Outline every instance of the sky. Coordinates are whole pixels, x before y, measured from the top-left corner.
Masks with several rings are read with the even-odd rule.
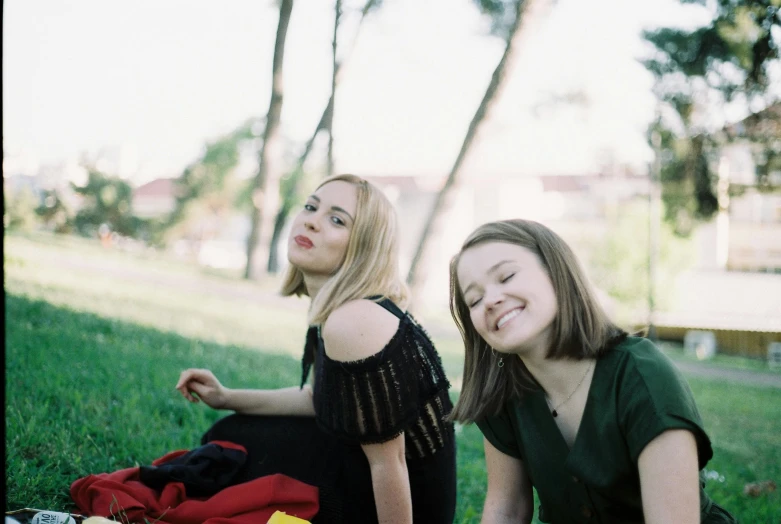
[[[113,154],[119,174],[140,182],[163,176],[178,176],[187,164],[196,160],[205,143],[233,129],[248,118],[264,116],[269,105],[271,64],[278,12],[274,0],[178,0],[121,2],[106,0],[5,0],[3,4],[3,125],[4,173],[34,170],[43,165],[77,161],[83,155],[94,158],[102,151]],[[623,0],[559,0],[548,11],[529,18],[505,88],[465,166],[466,176],[592,173],[607,162],[627,163],[643,171],[651,158],[643,133],[655,110],[651,76],[636,59],[646,50],[639,36],[641,28],[667,24],[692,24],[704,19],[697,7],[679,5],[673,0],[630,2]],[[336,99],[335,140],[336,171],[367,175],[411,175],[446,176],[502,52],[503,42],[488,34],[488,23],[470,0],[385,0],[382,8],[367,19],[347,63]],[[332,2],[296,0],[287,37],[282,132],[289,141],[301,143],[310,136],[329,96],[331,70]],[[349,44],[355,17],[348,14],[340,43]],[[554,104],[551,100],[576,93],[581,104]]]

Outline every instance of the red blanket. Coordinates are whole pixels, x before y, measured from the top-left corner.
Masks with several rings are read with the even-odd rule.
[[[271,475],[224,488],[212,496],[200,498],[188,497],[184,486],[181,482],[169,482],[160,492],[139,482],[139,467],[133,467],[114,472],[91,475],[78,479],[71,485],[70,492],[81,513],[91,516],[120,517],[122,522],[143,523],[147,520],[159,524],[265,524],[276,510],[311,521],[319,509],[318,488],[281,474]],[[189,451],[185,450],[170,453],[154,461],[152,465],[161,465]]]

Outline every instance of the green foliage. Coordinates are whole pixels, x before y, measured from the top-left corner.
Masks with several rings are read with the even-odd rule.
[[[38,217],[36,213],[36,209],[38,205],[38,200],[32,190],[26,187],[23,187],[14,192],[10,193],[5,191],[3,195],[4,201],[4,227],[9,230],[31,231],[38,222]]]
[[[207,144],[202,155],[198,160],[186,167],[182,174],[175,182],[176,192],[176,205],[174,210],[159,228],[158,243],[166,243],[176,238],[203,237],[204,224],[208,222],[219,223],[236,210],[248,210],[251,203],[251,194],[248,188],[250,182],[239,180],[235,175],[235,169],[239,162],[241,145],[255,139],[254,129],[258,123],[257,119],[249,119],[232,131]]]
[[[770,90],[770,72],[779,65],[779,47],[781,43],[781,3],[776,0],[679,0],[685,4],[700,4],[712,14],[709,24],[691,30],[669,27],[643,32],[644,38],[654,46],[655,54],[643,62],[656,79],[654,90],[659,100],[671,110],[663,113],[665,119],[653,124],[652,129],[662,134],[662,154],[661,178],[668,219],[680,234],[688,234],[696,222],[710,219],[719,208],[714,189],[716,176],[714,166],[719,148],[734,137],[710,128],[706,116],[728,101],[736,100],[748,107],[772,107],[774,96]],[[758,165],[757,184],[768,187],[768,173],[774,169],[780,149],[777,122],[775,133],[754,133],[749,139],[760,146],[754,155]],[[778,120],[777,112],[764,111],[761,117]]]
[[[99,171],[93,167],[88,167],[88,180],[84,186],[71,185],[76,193],[82,196],[83,200],[82,206],[75,216],[74,223],[76,229],[84,236],[95,236],[101,225],[106,224],[110,230],[124,236],[136,237],[140,234],[144,222],[132,214],[132,187],[125,181],[117,177],[108,175]]]
[[[675,233],[680,236],[688,236],[693,230],[696,223],[710,219],[718,212],[718,200],[715,189],[718,175],[710,168],[718,151],[718,145],[709,136],[680,137],[657,123],[652,128],[656,128],[660,138],[660,149],[659,153],[662,157],[659,166],[659,174],[662,190],[662,198],[665,205],[665,221],[672,226]]]
[[[610,313],[621,325],[631,325],[638,321],[638,312],[647,312],[649,284],[648,264],[649,260],[649,218],[647,202],[637,201],[619,208],[611,219],[601,242],[591,250],[590,265],[595,284],[616,301],[617,310]],[[654,288],[656,309],[668,307],[674,299],[674,281],[677,275],[691,264],[693,257],[693,246],[691,241],[677,237],[668,223],[662,223],[660,228],[657,270],[657,281]]]
[[[701,77],[713,88],[719,90],[729,99],[739,93],[764,96],[769,84],[769,70],[774,67],[779,56],[779,41],[778,32],[781,28],[778,2],[773,0],[719,0],[713,3],[696,0],[681,0],[682,3],[697,3],[711,6],[714,15],[709,25],[692,30],[665,28],[644,32],[644,38],[655,46],[657,53],[655,57],[646,61],[646,67],[659,77],[681,72],[686,78]]]
[[[516,16],[517,12],[525,1],[533,1],[531,0],[473,0],[479,10],[490,18],[491,24],[490,28],[491,34],[498,36],[506,41],[510,36],[511,29]]]
[[[41,200],[35,212],[46,227],[56,233],[67,234],[73,232],[74,224],[74,219],[72,211],[60,196],[60,192],[56,189],[48,189],[42,191]]]

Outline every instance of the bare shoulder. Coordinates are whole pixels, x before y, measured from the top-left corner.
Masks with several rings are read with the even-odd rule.
[[[347,302],[332,312],[328,317],[322,327],[322,335],[325,346],[326,352],[330,358],[339,361],[351,361],[363,359],[377,353],[383,349],[392,338],[398,329],[399,319],[381,306],[370,300],[361,299]]]

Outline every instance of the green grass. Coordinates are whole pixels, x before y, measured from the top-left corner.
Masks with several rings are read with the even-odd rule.
[[[145,464],[172,450],[192,448],[215,419],[227,414],[185,402],[173,388],[181,369],[193,366],[212,368],[225,383],[235,387],[275,387],[294,384],[300,379],[299,359],[304,336],[305,302],[273,297],[273,285],[247,283],[200,271],[197,267],[151,256],[108,253],[94,243],[57,238],[5,236],[6,347],[6,508],[36,507],[62,510],[73,509],[67,488],[81,476]],[[690,381],[716,453],[707,467],[719,480],[708,481],[707,491],[745,523],[781,522],[781,495],[777,492],[751,499],[742,493],[747,482],[781,479],[780,421],[781,390],[748,386],[692,377]],[[486,486],[481,434],[475,426],[458,427],[458,523],[478,522]],[[462,362],[457,339],[434,336],[450,376],[457,384]]]

